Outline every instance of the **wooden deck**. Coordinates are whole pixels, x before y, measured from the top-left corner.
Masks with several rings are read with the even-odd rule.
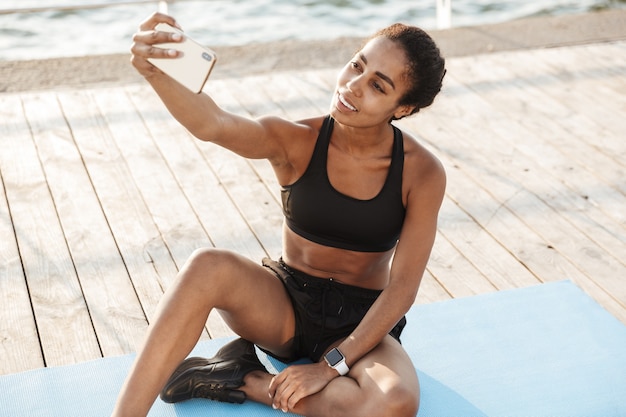
[[[123,86],[0,94],[0,103],[0,353],[0,374],[79,362],[134,351],[163,292],[191,252],[197,247],[214,246],[235,250],[257,260],[266,255],[279,257],[281,217],[279,191],[266,161],[245,161],[215,146],[196,141],[170,117],[146,83]],[[572,47],[519,51],[449,59],[445,89],[433,107],[399,124],[418,136],[445,164],[450,182],[440,217],[439,235],[416,303],[426,303],[567,279],[572,280],[621,321],[626,323],[626,42],[614,42]],[[296,119],[326,113],[337,69],[278,73],[244,78],[209,81],[208,90],[226,109],[253,116],[270,113]],[[210,317],[205,338],[230,334],[217,316]]]

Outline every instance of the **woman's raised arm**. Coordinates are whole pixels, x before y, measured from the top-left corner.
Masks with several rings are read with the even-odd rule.
[[[285,142],[280,139],[294,124],[278,118],[263,118],[255,120],[224,111],[206,93],[195,94],[148,62],[148,58],[179,59],[181,54],[177,50],[160,48],[158,44],[182,42],[183,37],[175,33],[156,31],[155,26],[162,22],[181,28],[173,17],[160,13],[155,13],[141,23],[133,38],[131,63],[141,75],[146,78],[172,115],[192,134],[201,140],[213,142],[247,158],[277,160],[286,159]]]

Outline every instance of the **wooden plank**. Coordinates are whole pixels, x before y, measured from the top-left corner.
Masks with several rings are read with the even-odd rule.
[[[620,115],[626,111],[626,95],[623,90],[626,80],[626,75],[612,71],[619,66],[603,65],[597,60],[587,56],[583,47],[570,49],[566,48],[560,48],[550,54],[537,55],[531,54],[530,58],[535,58],[537,61],[531,74],[535,71],[541,71],[545,73],[545,77],[551,81],[537,86],[543,89],[546,94],[556,98],[562,102],[564,106],[577,114],[584,115],[594,120],[596,130],[604,134],[596,139],[592,131],[593,143],[597,149],[613,159],[614,163],[625,166],[626,149],[614,140],[620,137],[626,123]],[[572,129],[573,133],[578,133],[577,129]],[[529,59],[524,56],[522,60]]]
[[[253,118],[270,115],[277,115],[281,113],[281,108],[273,100],[281,100],[281,97],[273,97],[267,94],[265,90],[260,86],[269,81],[268,75],[254,75],[256,76],[245,77],[241,79],[232,79],[223,81],[232,95],[240,105],[242,110],[248,115]]]
[[[491,288],[504,289],[521,287],[535,284],[539,282],[512,253],[494,238],[488,228],[476,221],[472,216],[477,215],[476,210],[480,210],[483,217],[488,218],[499,209],[499,204],[490,205],[488,200],[484,200],[486,204],[474,204],[474,210],[467,212],[467,208],[458,206],[457,190],[469,190],[481,186],[473,182],[456,168],[456,162],[439,149],[435,151],[447,167],[448,175],[448,192],[440,213],[439,231],[446,239],[448,243],[456,248],[476,270],[464,267],[457,272],[458,280],[486,282],[475,289],[475,293],[490,292]],[[424,122],[419,115],[414,118],[403,121],[400,125],[410,131],[424,133],[415,127],[422,126]],[[460,268],[456,264],[449,269]],[[435,245],[442,244],[440,239]],[[446,274],[444,269],[440,274]],[[453,296],[459,296],[452,291]],[[430,262],[437,261],[436,257]],[[433,143],[439,140],[434,138]]]
[[[582,56],[587,60],[595,62],[602,66],[606,71],[615,76],[607,78],[607,82],[616,92],[624,94],[624,88],[626,88],[626,64],[622,56],[626,51],[626,42],[608,42],[600,44],[594,44],[582,45],[576,49],[577,53]]]
[[[227,189],[204,158],[203,153],[211,154],[215,151],[216,145],[200,143],[189,135],[166,111],[163,105],[154,98],[154,93],[146,89],[136,89],[132,95],[137,104],[138,111],[146,117],[153,116],[148,126],[155,141],[195,212],[209,234],[213,243],[217,247],[234,251],[257,261],[267,255],[256,236],[249,227],[241,211],[232,200]],[[212,313],[209,322],[209,331],[212,337],[221,337],[234,334],[217,314]],[[223,153],[226,158],[234,159],[238,157],[229,153]]]
[[[539,67],[543,69],[562,84],[560,89],[551,84],[544,87],[547,93],[561,99],[567,107],[578,113],[589,115],[596,123],[597,128],[607,132],[610,139],[602,142],[593,141],[599,150],[612,158],[614,162],[626,168],[626,150],[621,139],[626,126],[626,122],[622,116],[626,111],[626,68],[625,63],[609,65],[585,53],[586,48],[559,48],[558,54],[546,56],[540,56]]]
[[[548,75],[557,79],[565,88],[559,89],[573,98],[580,98],[580,101],[565,103],[573,105],[580,109],[585,108],[587,113],[592,115],[594,119],[602,122],[602,124],[615,127],[614,133],[618,133],[624,124],[623,119],[618,116],[626,111],[626,94],[622,88],[624,81],[624,75],[617,70],[624,69],[624,65],[612,67],[606,66],[594,59],[589,59],[584,52],[584,47],[561,47],[547,50],[533,50],[523,56],[522,61],[538,60],[534,63],[535,69],[544,71]],[[592,106],[584,106],[585,103]]]
[[[114,239],[143,310],[149,320],[163,294],[163,290],[169,286],[177,272],[175,265],[154,223],[124,160],[112,136],[115,131],[126,128],[131,123],[142,123],[141,119],[126,118],[120,115],[133,115],[129,112],[119,113],[119,107],[110,110],[103,115],[95,98],[125,96],[124,91],[107,89],[63,95],[61,99],[65,116],[72,127],[73,136],[82,158]]]
[[[12,96],[2,95],[3,126],[7,126],[0,138],[3,146],[0,155],[0,167],[22,263],[30,294],[30,301],[36,319],[39,341],[26,342],[23,347],[30,360],[20,364],[13,364],[10,370],[14,372],[16,366],[24,370],[40,364],[42,350],[44,365],[49,366],[65,365],[100,357],[101,353],[86,304],[57,214],[57,209],[50,193],[46,175],[42,168],[28,123],[25,119],[21,101]],[[45,123],[50,131],[58,130],[58,120],[46,111],[37,115],[41,123]],[[27,319],[24,323],[24,336],[33,337],[33,330]],[[34,347],[34,343],[41,343],[41,352]],[[26,100],[32,100],[33,96],[22,94]],[[28,305],[22,307],[23,311],[30,309]]]
[[[308,86],[303,78],[299,77],[300,72],[290,72],[286,73],[272,73],[257,77],[256,88],[263,92],[262,101],[264,98],[267,103],[273,102],[275,107],[279,109],[284,116],[291,120],[296,121],[319,116],[319,112],[314,102],[308,94],[316,94],[319,90],[312,86]],[[266,110],[273,113],[274,108]]]
[[[499,242],[483,227],[479,224],[451,199],[446,199],[439,215],[440,231],[454,247],[458,249],[495,288],[502,290],[524,287],[538,284],[542,282],[535,276]],[[463,187],[470,187],[477,186],[460,175],[448,174],[449,181],[455,182]],[[452,170],[453,174],[458,174],[458,170]]]
[[[623,209],[625,202],[622,194],[616,190],[623,181],[623,169],[610,161],[594,148],[586,146],[580,147],[573,143],[569,134],[551,130],[549,126],[564,122],[565,115],[560,117],[550,111],[555,107],[549,103],[553,100],[544,93],[544,97],[533,96],[533,85],[523,84],[514,92],[489,93],[488,98],[493,104],[493,108],[502,109],[508,113],[507,118],[514,119],[516,115],[525,114],[524,120],[531,119],[534,130],[525,135],[519,135],[520,129],[512,123],[509,135],[518,143],[517,147],[523,150],[529,156],[531,164],[541,164],[545,169],[538,180],[543,182],[541,197],[593,240],[623,263],[626,246],[626,214]],[[624,147],[624,141],[613,138],[614,146]],[[593,174],[604,173],[605,179],[601,181]],[[578,165],[575,160],[584,161],[585,166]],[[607,171],[607,167],[614,167],[612,172]],[[597,139],[593,134],[586,139],[592,138]],[[470,71],[472,66],[468,65],[466,69]],[[497,68],[489,73],[497,72]],[[493,63],[488,66],[493,69]]]
[[[227,189],[229,194],[245,218],[248,225],[268,256],[277,259],[282,253],[282,228],[283,218],[279,207],[273,195],[266,187],[257,174],[246,161],[238,157],[234,158],[229,151],[216,147],[209,151],[203,146],[204,154],[216,174]]]
[[[145,317],[131,283],[126,269],[110,230],[74,140],[74,135],[91,135],[92,126],[77,116],[69,126],[54,94],[42,94],[24,99],[24,107],[45,172],[63,230],[89,311],[103,355],[118,355],[132,352],[142,336],[146,326]],[[48,115],[46,120],[41,119],[42,114]],[[64,95],[59,96],[62,103]]]
[[[533,62],[532,66],[524,73],[515,68],[510,69],[518,76],[522,76],[528,86],[543,93],[542,97],[549,98],[548,103],[558,102],[560,113],[550,121],[553,123],[565,126],[570,135],[564,137],[578,138],[575,149],[581,146],[591,146],[612,161],[606,163],[610,166],[617,165],[623,169],[626,152],[618,139],[624,130],[624,121],[621,115],[626,109],[626,97],[609,87],[608,92],[603,83],[609,78],[619,79],[623,77],[615,77],[607,73],[600,67],[583,67],[584,57],[575,60],[564,50],[558,49],[559,55],[553,56],[545,56],[537,52],[519,56],[520,66]],[[605,172],[606,167],[599,172]]]
[[[307,99],[329,112],[331,103],[336,86],[336,80],[341,69],[339,68],[330,68],[322,71],[309,71],[299,72],[293,75],[298,81],[297,85],[300,90],[307,92]]]
[[[316,108],[307,100],[303,100],[303,96],[289,83],[292,78],[292,72],[287,73],[269,74],[255,77],[250,81],[254,82],[244,87],[250,89],[254,89],[254,93],[258,100],[267,103],[261,108],[257,109],[257,114],[272,114],[281,116],[289,120],[297,121],[307,117],[312,117],[316,115]],[[281,188],[277,180],[273,169],[267,160],[248,160],[255,171],[273,195],[280,208],[282,204],[280,192]]]
[[[492,59],[482,64],[491,69],[487,72],[476,69],[479,62],[475,58],[455,61],[448,83],[453,83],[455,78],[472,90],[484,93],[486,97],[493,98],[492,94],[497,94],[497,104],[493,105],[500,110],[497,114],[506,114],[506,121],[515,120],[515,129],[509,129],[508,138],[521,131],[520,126],[527,130],[528,134],[516,142],[520,149],[529,148],[528,141],[535,148],[542,147],[541,154],[548,152],[552,155],[559,153],[567,164],[559,164],[555,167],[567,171],[558,173],[559,178],[571,187],[578,187],[581,196],[586,196],[593,201],[603,198],[600,192],[608,188],[614,188],[623,193],[626,188],[618,179],[624,176],[624,167],[608,154],[624,152],[619,150],[622,146],[616,138],[615,134],[602,127],[582,112],[574,112],[562,102],[556,100],[543,84],[537,84],[534,80],[541,77],[537,74],[511,73],[515,69],[508,69]],[[624,218],[623,210],[614,208],[609,204],[599,204],[600,209],[606,211],[619,222]],[[597,181],[602,181],[606,186],[598,188]],[[543,157],[535,162],[545,165]],[[498,85],[504,87],[497,92],[493,92]],[[569,177],[581,175],[572,182]],[[554,166],[548,166],[550,172],[554,172]],[[589,187],[589,181],[594,183]]]
[[[204,247],[212,247],[211,242],[184,194],[155,143],[146,125],[153,118],[158,119],[159,115],[150,114],[147,119],[136,110],[125,88],[110,94],[100,90],[96,101],[107,121],[107,125],[111,132],[111,137],[129,171],[124,176],[135,184],[134,188],[144,203],[149,221],[158,232],[160,237],[156,242],[164,241],[169,255],[165,254],[165,248],[158,247],[159,251],[154,261],[167,268],[159,270],[159,276],[164,290],[170,287],[177,272],[185,263],[194,250]],[[127,111],[122,112],[117,111],[121,103]],[[203,332],[201,338],[209,337],[209,332]],[[218,328],[223,328],[222,323],[218,321]],[[146,237],[150,237],[154,231],[150,231]],[[170,265],[170,256],[174,263]]]
[[[11,164],[19,163],[18,160],[12,159],[7,160],[0,155],[0,298],[2,302],[0,306],[0,367],[0,374],[12,373],[40,367],[44,365],[44,361],[39,342],[36,324],[29,298],[29,293],[16,239],[13,220],[5,189],[3,170],[12,171]],[[17,140],[28,140],[29,136],[28,128],[23,119],[21,102],[18,96],[0,96],[0,146],[4,149],[10,148]]]
[[[237,91],[241,97],[246,97],[241,106],[247,106],[251,115],[277,115],[295,121],[320,115],[316,106],[297,86],[298,82],[294,80],[294,72],[267,74],[248,78],[249,83],[242,85],[242,89]],[[281,205],[280,187],[270,164],[265,160],[248,160],[273,196],[280,208]],[[247,97],[244,92],[249,92]],[[252,100],[252,104],[247,103]]]
[[[490,91],[483,96],[485,100],[478,99],[467,89],[458,83],[453,78],[449,80],[457,92],[465,92],[459,97],[451,101],[446,109],[448,118],[462,118],[467,126],[480,126],[481,133],[491,136],[493,143],[497,142],[503,153],[498,160],[505,160],[500,169],[509,170],[511,178],[516,178],[525,188],[530,189],[547,204],[554,208],[591,239],[600,245],[618,260],[626,259],[626,230],[620,222],[607,214],[608,209],[604,209],[595,203],[597,198],[605,202],[610,202],[607,206],[615,208],[609,212],[624,214],[618,208],[624,204],[623,196],[607,183],[605,187],[590,175],[586,174],[569,158],[549,144],[552,138],[545,138],[538,132],[530,132],[509,114],[499,115],[498,108],[506,108],[509,93]],[[480,147],[480,141],[472,141],[477,153],[484,156],[483,161],[494,161],[495,156],[488,143]],[[585,220],[581,221],[580,212],[586,212]],[[465,112],[466,108],[471,108],[473,112]]]
[[[507,148],[490,146],[488,141],[479,138],[490,137],[485,128],[490,126],[487,120],[497,117],[497,110],[487,113],[482,112],[482,122],[468,121],[461,109],[472,108],[472,113],[481,111],[462,102],[458,97],[444,97],[438,108],[419,115],[420,124],[414,118],[406,121],[414,124],[415,130],[440,150],[439,154],[446,159],[453,156],[450,166],[459,166],[482,186],[477,190],[462,189],[454,192],[455,183],[448,183],[448,191],[462,208],[486,228],[526,265],[536,259],[525,259],[525,254],[542,247],[548,251],[564,251],[564,255],[544,254],[540,259],[545,263],[547,259],[553,258],[559,266],[561,279],[572,278],[616,315],[624,315],[623,307],[619,301],[620,290],[617,280],[609,277],[610,282],[602,281],[601,285],[592,280],[595,275],[605,276],[611,269],[620,268],[612,258],[601,251],[602,261],[595,260],[587,251],[590,245],[595,248],[588,238],[571,228],[571,224],[564,225],[563,220],[540,201],[517,181],[510,177],[518,174],[507,166],[514,160],[505,156],[512,151]],[[507,207],[520,219],[535,229],[529,234],[519,236],[520,231],[529,226],[515,225],[496,230],[489,224],[499,213],[501,207]],[[481,212],[472,207],[476,201],[487,202],[495,197],[494,212]],[[542,280],[558,279],[537,271],[545,271],[545,266],[540,264],[530,268]],[[491,197],[473,195],[468,201],[465,197],[470,191],[482,191]],[[533,236],[548,234],[534,244],[538,248],[532,248]],[[465,141],[457,139],[466,136],[477,138],[472,141]],[[520,241],[513,241],[509,238],[516,234]],[[525,242],[532,247],[517,248]],[[474,149],[482,141],[485,146]],[[544,213],[536,217],[533,212]],[[611,267],[601,265],[606,261]],[[601,268],[593,273],[591,268]],[[586,265],[579,265],[583,258]],[[580,268],[588,272],[582,275]]]
[[[270,192],[261,178],[246,160],[218,146],[211,146],[201,148],[202,152],[216,174],[227,189],[229,194],[245,218],[249,226],[269,256],[275,259],[282,254],[282,229],[283,217],[274,192]],[[256,99],[253,91],[247,91],[239,85],[241,80],[220,80],[224,85],[224,89],[230,91],[233,98],[242,105],[238,113],[253,117],[255,116],[246,112],[244,108],[252,106]],[[250,99],[246,95],[250,93]]]
[[[273,196],[278,205],[281,200],[280,194],[280,190],[269,162],[265,160],[247,160],[247,162],[256,174],[261,180],[267,189]],[[240,103],[229,90],[227,85],[222,82],[218,82],[209,84],[211,90],[210,92],[211,96],[218,104],[222,108],[227,111],[235,113],[245,114]]]
[[[149,128],[154,119],[163,116],[160,114],[140,115],[144,123],[129,123],[123,126],[119,125],[113,125],[114,131],[112,137],[125,160],[133,179],[137,186],[156,226],[159,230],[178,269],[182,267],[194,250],[200,248],[213,246],[207,234],[179,185],[154,141]],[[129,110],[139,112],[133,105]],[[129,97],[134,100],[132,90]],[[113,113],[108,110],[109,117]],[[127,117],[120,113],[119,117]]]
[[[429,270],[426,270],[422,279],[416,299],[414,303],[416,305],[449,300],[453,298],[452,296],[431,273]]]
[[[493,292],[497,290],[493,284],[442,234],[438,232],[427,267],[428,271],[432,274],[445,290],[454,298],[468,297],[474,295]]]
[[[138,111],[145,118],[152,116],[148,126],[158,148],[162,154],[199,220],[207,231],[213,244],[219,248],[231,250],[255,260],[260,260],[266,254],[221,182],[203,156],[199,148],[205,149],[207,153],[212,152],[215,145],[203,143],[189,135],[185,130],[166,110],[160,101],[155,100],[153,91],[141,88],[133,91],[132,97]]]
[[[280,103],[287,99],[278,92],[274,95],[273,88],[276,84],[280,85],[280,80],[269,75],[256,75],[258,76],[247,77],[236,83],[228,83],[226,88],[221,89],[229,91],[227,105],[236,112],[241,112],[243,109],[250,117],[255,118],[270,115],[280,116],[290,118],[283,108]],[[263,159],[259,160],[247,160],[248,163],[273,197],[279,209],[281,206],[280,187],[275,177],[273,169],[267,160]],[[280,73],[280,79],[283,79],[289,75]],[[268,88],[270,82],[272,87]],[[220,100],[220,102],[225,102],[225,100]]]
[[[626,311],[620,303],[599,284],[591,280],[581,272],[579,268],[555,249],[550,243],[540,236],[524,222],[524,217],[519,217],[492,195],[489,190],[477,183],[473,187],[462,182],[448,181],[448,195],[452,198],[470,215],[496,239],[542,282],[550,282],[570,279],[575,282],[609,311],[626,324]],[[446,165],[460,170],[461,174],[476,181],[469,164],[457,159],[452,159],[443,151],[441,155]],[[449,133],[438,129],[433,138],[433,143],[440,144]],[[426,123],[421,123],[423,132],[429,132],[425,127]],[[476,176],[481,179],[481,173]]]

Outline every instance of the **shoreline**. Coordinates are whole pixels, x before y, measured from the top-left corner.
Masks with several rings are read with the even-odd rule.
[[[576,15],[530,18],[495,24],[428,31],[438,44],[444,56],[448,58],[523,49],[542,48],[626,40],[626,10],[619,9]],[[363,43],[364,38],[340,38],[330,41],[284,41],[224,47],[211,47],[217,52],[219,60],[210,78],[233,78],[263,73],[341,67]],[[142,77],[137,74],[129,63],[130,54],[101,55],[21,61],[0,61],[0,93],[65,88],[74,88],[86,85],[115,85],[142,82]]]

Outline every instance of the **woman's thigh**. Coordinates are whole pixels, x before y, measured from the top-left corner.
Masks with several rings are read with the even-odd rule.
[[[198,251],[193,257],[191,269],[199,271],[194,280],[199,290],[206,294],[206,299],[212,300],[212,307],[217,310],[232,330],[239,335],[278,355],[288,355],[295,331],[295,319],[291,301],[281,280],[265,267],[245,257],[229,251],[209,249]]]

